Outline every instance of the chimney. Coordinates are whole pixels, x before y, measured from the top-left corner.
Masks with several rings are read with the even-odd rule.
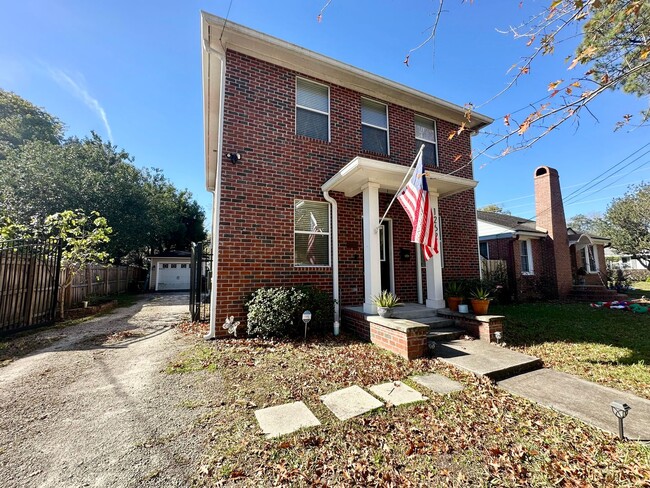
[[[544,229],[549,233],[544,247],[547,255],[552,255],[553,259],[549,260],[549,273],[556,283],[559,298],[566,297],[572,289],[572,279],[571,262],[566,223],[558,173],[556,169],[545,166],[540,166],[535,170],[534,177],[535,185],[536,219],[537,226]]]

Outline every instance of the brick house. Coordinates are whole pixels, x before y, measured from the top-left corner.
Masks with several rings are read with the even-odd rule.
[[[560,298],[611,299],[612,295],[604,288],[607,281],[604,248],[610,243],[607,238],[574,231],[566,225],[558,172],[552,168],[543,165],[534,171],[536,221],[510,215],[481,211],[477,212],[479,243],[483,274],[493,272],[500,262],[505,266],[509,288],[514,299],[521,300],[544,298]]]
[[[394,292],[405,302],[422,303],[431,308],[444,308],[443,283],[447,280],[479,277],[478,239],[477,232],[470,135],[493,121],[489,118],[474,112],[467,130],[450,140],[447,136],[464,122],[464,108],[232,22],[202,12],[202,42],[206,187],[214,194],[212,221],[214,255],[219,257],[214,267],[211,335],[222,333],[220,325],[228,315],[244,320],[244,298],[259,287],[312,284],[331,293],[341,306],[362,304],[364,312],[375,313],[371,298],[385,288]],[[441,252],[422,265],[419,247],[410,242],[411,222],[397,201],[380,227],[379,222],[423,143],[431,203],[438,217]]]

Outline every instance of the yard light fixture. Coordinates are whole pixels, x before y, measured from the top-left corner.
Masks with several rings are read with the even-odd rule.
[[[616,402],[611,402],[610,406],[614,415],[618,418],[619,438],[622,442],[625,439],[624,436],[623,419],[627,416],[629,411],[631,408],[630,406],[624,403]]]
[[[306,341],[307,335],[307,325],[310,321],[312,317],[312,315],[310,311],[309,310],[305,310],[302,315],[302,319],[305,324],[304,340]]]
[[[502,333],[501,331],[497,331],[493,333],[496,340],[497,344],[499,344],[502,338]]]

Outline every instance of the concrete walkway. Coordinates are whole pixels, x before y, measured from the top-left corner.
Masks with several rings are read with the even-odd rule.
[[[624,422],[626,437],[633,440],[650,441],[650,401],[631,394],[596,384],[568,374],[542,368],[542,360],[512,350],[482,341],[457,340],[436,345],[435,354],[444,362],[481,376],[486,376],[498,381],[499,386],[514,394],[564,413],[618,436],[618,420],[611,411],[610,403],[614,401],[627,404],[632,408]]]
[[[624,422],[625,436],[629,439],[650,442],[650,401],[631,394],[596,384],[568,374],[548,369],[541,369],[498,382],[499,386],[514,394],[547,406],[611,433],[618,434],[618,421],[610,407],[610,403],[614,401],[628,404],[631,408]]]

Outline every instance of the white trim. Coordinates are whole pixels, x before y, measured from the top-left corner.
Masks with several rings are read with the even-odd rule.
[[[433,144],[435,147],[435,157],[436,167],[440,167],[439,153],[438,149],[437,134],[437,123],[435,119],[417,114],[414,114],[414,128],[415,132],[416,132],[417,120],[418,118],[426,120],[433,122],[434,139],[433,141],[425,139],[418,138],[415,134],[415,140],[421,142]]]
[[[386,133],[387,150],[386,155],[390,157],[390,134],[388,106],[385,102],[380,101],[367,97],[362,96],[360,100],[367,100],[374,103],[385,106],[386,124],[386,128],[363,122],[363,117],[361,117],[361,124],[366,126],[385,131]],[[383,154],[376,151],[367,150],[366,151],[378,154]],[[363,133],[362,135],[362,148],[363,146]],[[361,103],[359,108],[362,109]]]
[[[310,200],[295,198],[292,209],[293,211],[294,224],[293,229],[293,245],[294,249],[293,258],[293,266],[296,268],[328,268],[332,266],[332,240],[331,236],[332,232],[331,211],[331,205],[328,201],[324,202],[316,200]],[[297,264],[296,261],[297,256],[296,251],[295,238],[295,234],[323,236],[326,235],[328,238],[328,265],[306,264]],[[295,212],[296,204],[299,201],[321,204],[322,205],[327,205],[328,209],[327,213],[328,217],[328,225],[329,231],[327,232],[322,231],[318,232],[304,231],[296,230]]]
[[[331,142],[331,95],[330,86],[323,83],[320,83],[304,77],[296,76],[295,83],[295,95],[294,128],[294,134],[304,137],[308,137],[297,133],[297,120],[298,108],[325,115],[327,115],[328,124],[328,136],[327,141],[322,142]],[[322,86],[327,88],[328,108],[328,112],[324,112],[309,107],[303,106],[298,104],[298,78],[308,83]],[[321,139],[310,137],[311,139],[321,140]]]
[[[388,231],[388,236],[385,235],[384,238],[385,244],[388,243],[386,251],[391,254],[389,254],[390,258],[389,264],[390,282],[390,291],[395,293],[395,272],[394,267],[395,263],[394,246],[394,239],[393,218],[386,218],[383,220],[389,224],[387,225]],[[384,227],[379,226],[379,230]],[[386,241],[386,237],[388,237],[388,241]]]
[[[534,269],[533,257],[532,250],[531,239],[519,239],[519,252],[521,272],[522,275],[530,276],[535,274]],[[522,261],[521,261],[523,257],[521,251],[522,250],[521,246],[522,242],[526,244],[527,256],[528,271],[523,271],[523,266],[521,266]]]

